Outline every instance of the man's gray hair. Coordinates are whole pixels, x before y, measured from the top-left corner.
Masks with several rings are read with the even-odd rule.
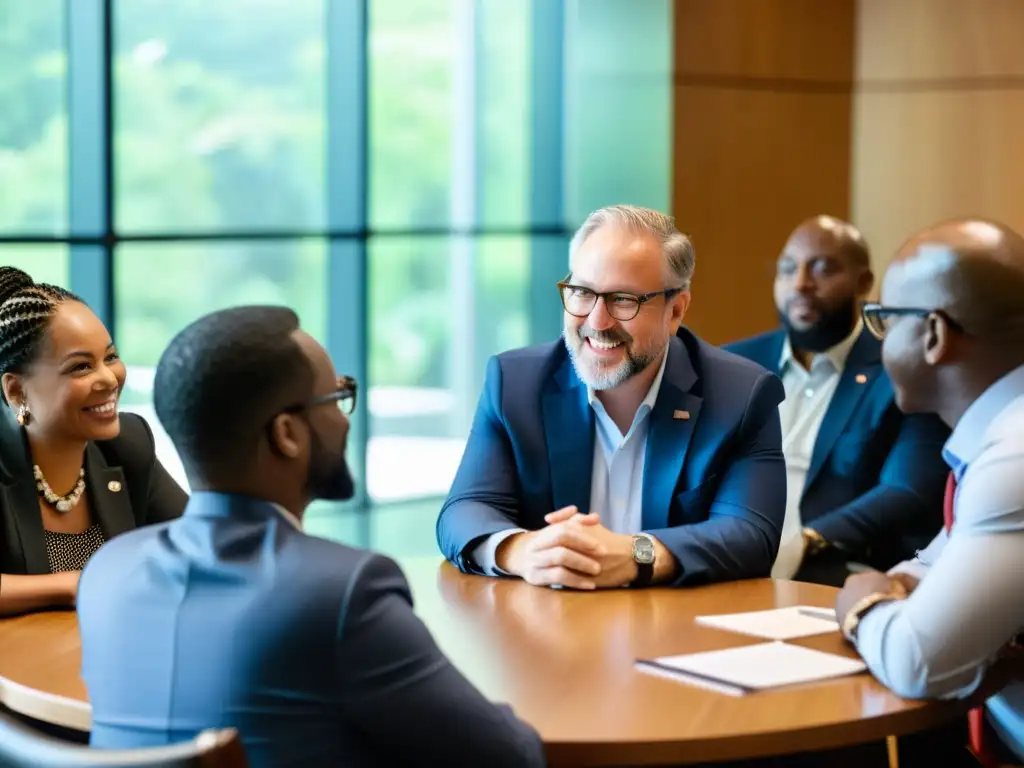
[[[690,238],[676,228],[674,218],[652,209],[628,205],[612,205],[597,210],[591,213],[573,236],[569,250],[570,269],[577,252],[587,238],[605,224],[617,224],[638,233],[651,235],[660,243],[667,268],[668,287],[689,290],[695,266],[695,252]]]

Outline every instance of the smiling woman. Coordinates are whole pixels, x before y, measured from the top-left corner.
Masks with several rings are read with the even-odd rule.
[[[119,416],[118,403],[127,372],[103,323],[78,297],[59,287],[35,282],[23,270],[0,266],[0,393],[5,407],[0,406],[0,575],[0,615],[47,607],[74,606],[79,572],[91,555],[110,537],[141,525],[173,519],[182,513],[187,498],[156,459],[152,433],[144,420],[134,415]]]

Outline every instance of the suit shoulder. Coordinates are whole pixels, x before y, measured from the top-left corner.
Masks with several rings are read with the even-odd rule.
[[[500,369],[502,377],[514,376],[519,381],[540,380],[553,373],[564,363],[568,354],[561,339],[556,341],[514,349],[499,353],[494,358]]]
[[[762,350],[767,346],[774,345],[778,343],[783,332],[779,329],[770,331],[723,345],[720,349],[745,357],[749,357]]]
[[[146,544],[163,534],[173,522],[166,522],[138,527],[119,534],[106,541],[88,560],[83,570],[82,585],[86,583],[85,574],[91,575],[111,570],[116,577],[119,582],[141,555]]]
[[[504,369],[509,365],[541,365],[559,356],[559,352],[564,350],[564,346],[560,340],[551,342],[508,350],[500,353],[495,356]]]
[[[111,463],[119,464],[127,469],[148,470],[155,462],[155,446],[152,431],[145,419],[140,415],[132,413],[121,413],[120,418],[120,431],[118,436],[109,440],[99,441],[96,444]]]
[[[294,578],[319,583],[332,582],[334,587],[349,591],[358,582],[377,576],[401,574],[399,566],[389,557],[310,534],[300,534],[293,539],[295,557],[290,559],[295,571]]]
[[[746,383],[751,386],[766,377],[776,377],[773,373],[763,366],[736,352],[701,342],[700,347],[700,353],[702,360],[702,375],[712,382],[716,381],[729,380]]]

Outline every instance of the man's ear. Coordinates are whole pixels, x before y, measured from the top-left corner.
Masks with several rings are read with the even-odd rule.
[[[302,431],[306,426],[301,424],[301,420],[290,414],[278,414],[271,422],[269,428],[269,438],[271,449],[283,457],[291,459],[297,458],[302,453]]]
[[[925,332],[923,336],[924,352],[924,359],[927,364],[933,366],[940,364],[949,355],[952,342],[952,334],[948,323],[940,314],[932,313],[927,319]]]
[[[681,292],[674,297],[671,307],[672,313],[671,317],[673,334],[677,331],[682,323],[691,301],[692,293],[688,290]]]
[[[863,299],[869,295],[874,285],[875,278],[873,272],[869,269],[864,269],[858,277],[858,296]]]

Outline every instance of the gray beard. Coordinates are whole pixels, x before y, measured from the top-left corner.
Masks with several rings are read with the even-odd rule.
[[[563,340],[573,366],[578,377],[586,385],[596,391],[610,390],[623,384],[644,370],[656,359],[657,355],[640,355],[634,354],[627,349],[627,358],[613,368],[601,368],[596,372],[592,372],[584,361],[580,360],[580,351],[585,340],[578,331],[574,334],[577,341],[577,347],[570,340],[570,332],[566,330],[563,334]]]

